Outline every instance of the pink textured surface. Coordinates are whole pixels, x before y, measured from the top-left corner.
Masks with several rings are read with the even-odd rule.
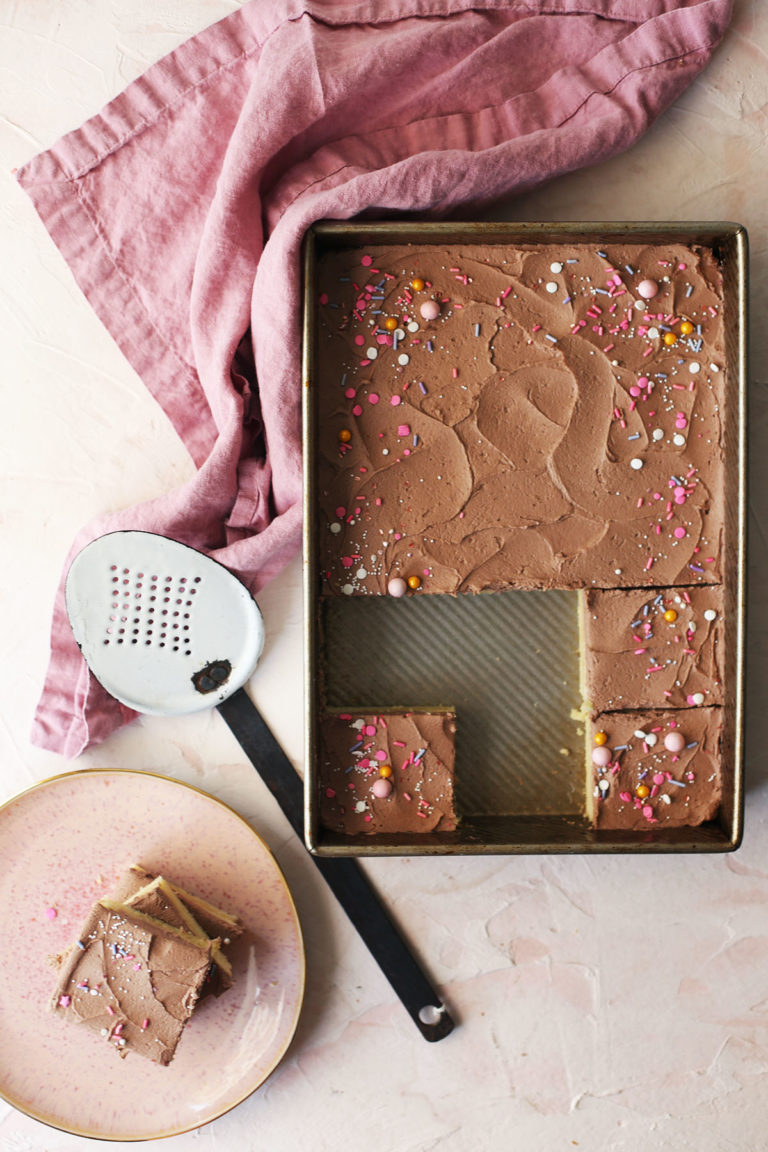
[[[531,0],[523,6],[499,0],[253,0],[154,65],[85,125],[27,163],[18,176],[95,310],[173,423],[199,470],[185,485],[138,508],[104,517],[79,533],[76,549],[102,532],[131,526],[165,534],[212,553],[257,592],[296,554],[300,539],[299,247],[307,225],[321,217],[348,218],[360,214],[475,212],[500,197],[618,153],[632,144],[700,72],[728,25],[731,0]],[[34,742],[72,758],[132,717],[89,677],[68,627],[60,588],[53,623],[53,656],[33,735]]]
[[[85,752],[78,764],[92,768],[146,767],[195,784],[233,805],[268,841],[286,875],[299,910],[307,948],[307,989],[297,1035],[279,1069],[238,1107],[201,1129],[147,1146],[147,1152],[332,1151],[365,1143],[366,1152],[689,1152],[762,1152],[765,1146],[768,976],[768,710],[765,705],[768,663],[768,437],[768,231],[764,192],[768,181],[768,3],[739,0],[721,46],[690,87],[630,151],[494,205],[491,218],[521,220],[741,220],[750,233],[752,298],[751,491],[747,796],[745,844],[728,856],[614,857],[600,861],[563,857],[376,860],[365,865],[396,920],[412,940],[460,1025],[448,1040],[426,1046],[216,711],[179,719],[141,718]],[[193,466],[171,424],[96,318],[11,171],[93,113],[173,46],[237,6],[236,0],[39,1],[6,6],[0,50],[4,68],[0,132],[4,259],[0,264],[0,325],[4,360],[0,623],[6,658],[0,664],[0,782],[4,798],[66,767],[59,756],[29,743],[28,733],[48,655],[49,608],[67,549],[79,526],[105,511],[159,495],[193,477]],[[295,560],[259,593],[268,642],[249,690],[297,768],[302,768],[302,608],[300,564]],[[95,1152],[93,1141],[53,1131],[0,1101],[0,1144],[10,1152]]]
[[[0,1092],[11,1102],[37,1118],[78,1134],[114,1139],[147,1138],[182,1132],[221,1115],[260,1085],[278,1063],[294,1034],[303,995],[304,953],[296,912],[283,876],[262,840],[236,814],[208,795],[168,779],[140,773],[100,771],[58,776],[17,797],[0,810],[0,918],[3,940],[3,963],[0,969],[0,1029],[4,1038],[0,1063]],[[73,945],[93,903],[111,890],[132,863],[139,863],[239,916],[245,927],[244,939],[231,949],[235,985],[220,997],[203,999],[185,1030],[172,1063],[166,1068],[129,1052],[124,1060],[96,1034],[54,1016],[47,1010],[56,980],[50,959]]]

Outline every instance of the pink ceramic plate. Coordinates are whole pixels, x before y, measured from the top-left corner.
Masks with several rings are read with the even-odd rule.
[[[262,839],[233,810],[199,790],[163,777],[132,771],[92,770],[57,776],[13,798],[0,809],[0,1092],[13,1106],[46,1123],[79,1135],[119,1140],[167,1137],[209,1122],[231,1108],[260,1086],[281,1060],[295,1031],[304,989],[304,952],[296,910],[282,874]],[[135,861],[239,915],[247,929],[232,956],[236,984],[219,998],[205,997],[185,1030],[172,1063],[164,1068],[130,1052],[124,1060],[95,1034],[50,1014],[48,1007],[56,976],[49,959],[73,943],[92,903]]]

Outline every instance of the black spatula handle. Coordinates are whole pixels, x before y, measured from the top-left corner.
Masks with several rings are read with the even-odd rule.
[[[365,874],[353,858],[312,858],[423,1036],[430,1041],[440,1040],[453,1030],[454,1022],[394,923]],[[251,762],[277,801],[303,843],[303,790],[301,780],[257,709],[244,690],[240,689],[217,707]]]

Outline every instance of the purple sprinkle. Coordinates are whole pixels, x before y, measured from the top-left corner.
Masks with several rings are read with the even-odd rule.
[[[426,388],[423,382],[419,381],[418,385],[420,389],[423,394],[426,394],[427,392]]]

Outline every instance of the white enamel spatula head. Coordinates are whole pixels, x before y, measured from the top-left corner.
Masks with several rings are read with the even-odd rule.
[[[92,673],[109,693],[135,711],[163,715],[192,713],[216,706],[243,685],[254,671],[263,647],[264,627],[259,609],[247,590],[228,570],[200,552],[165,537],[140,531],[107,533],[84,548],[71,564],[65,587],[67,609],[74,636]]]

